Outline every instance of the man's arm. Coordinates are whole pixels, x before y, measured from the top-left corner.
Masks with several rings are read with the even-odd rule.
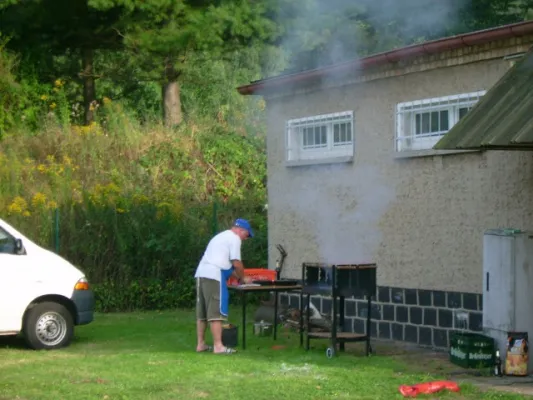
[[[243,263],[239,260],[232,260],[232,264],[234,267],[234,273],[238,279],[243,280],[244,278],[244,267]]]
[[[252,281],[250,277],[245,277],[244,268],[244,267],[243,263],[239,260],[232,260],[232,265],[234,266],[234,270],[233,274],[240,282],[249,283]]]

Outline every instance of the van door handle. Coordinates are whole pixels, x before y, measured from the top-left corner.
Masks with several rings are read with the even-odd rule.
[[[488,271],[486,274],[486,290],[488,293],[489,289],[489,282],[490,274]]]

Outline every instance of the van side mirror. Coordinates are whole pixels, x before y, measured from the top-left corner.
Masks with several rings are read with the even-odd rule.
[[[24,250],[24,247],[21,239],[16,239],[15,242],[15,250],[16,254],[23,254]]]

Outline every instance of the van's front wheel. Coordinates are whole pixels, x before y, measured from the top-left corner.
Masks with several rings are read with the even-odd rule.
[[[37,350],[44,349],[54,349],[64,347],[68,345],[72,339],[74,327],[73,319],[69,311],[63,305],[52,302],[44,302],[36,305],[28,311],[27,318],[25,319],[23,331],[26,342],[32,348]]]

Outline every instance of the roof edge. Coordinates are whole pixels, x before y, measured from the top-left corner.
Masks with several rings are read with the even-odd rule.
[[[316,69],[264,79],[237,88],[240,94],[245,95],[255,94],[262,89],[281,87],[290,83],[299,82],[321,77],[327,74],[342,72],[351,68],[362,70],[413,57],[441,52],[470,46],[483,44],[488,42],[522,36],[533,33],[533,20],[526,21],[468,33],[434,40],[379,53],[366,57],[352,60]]]

